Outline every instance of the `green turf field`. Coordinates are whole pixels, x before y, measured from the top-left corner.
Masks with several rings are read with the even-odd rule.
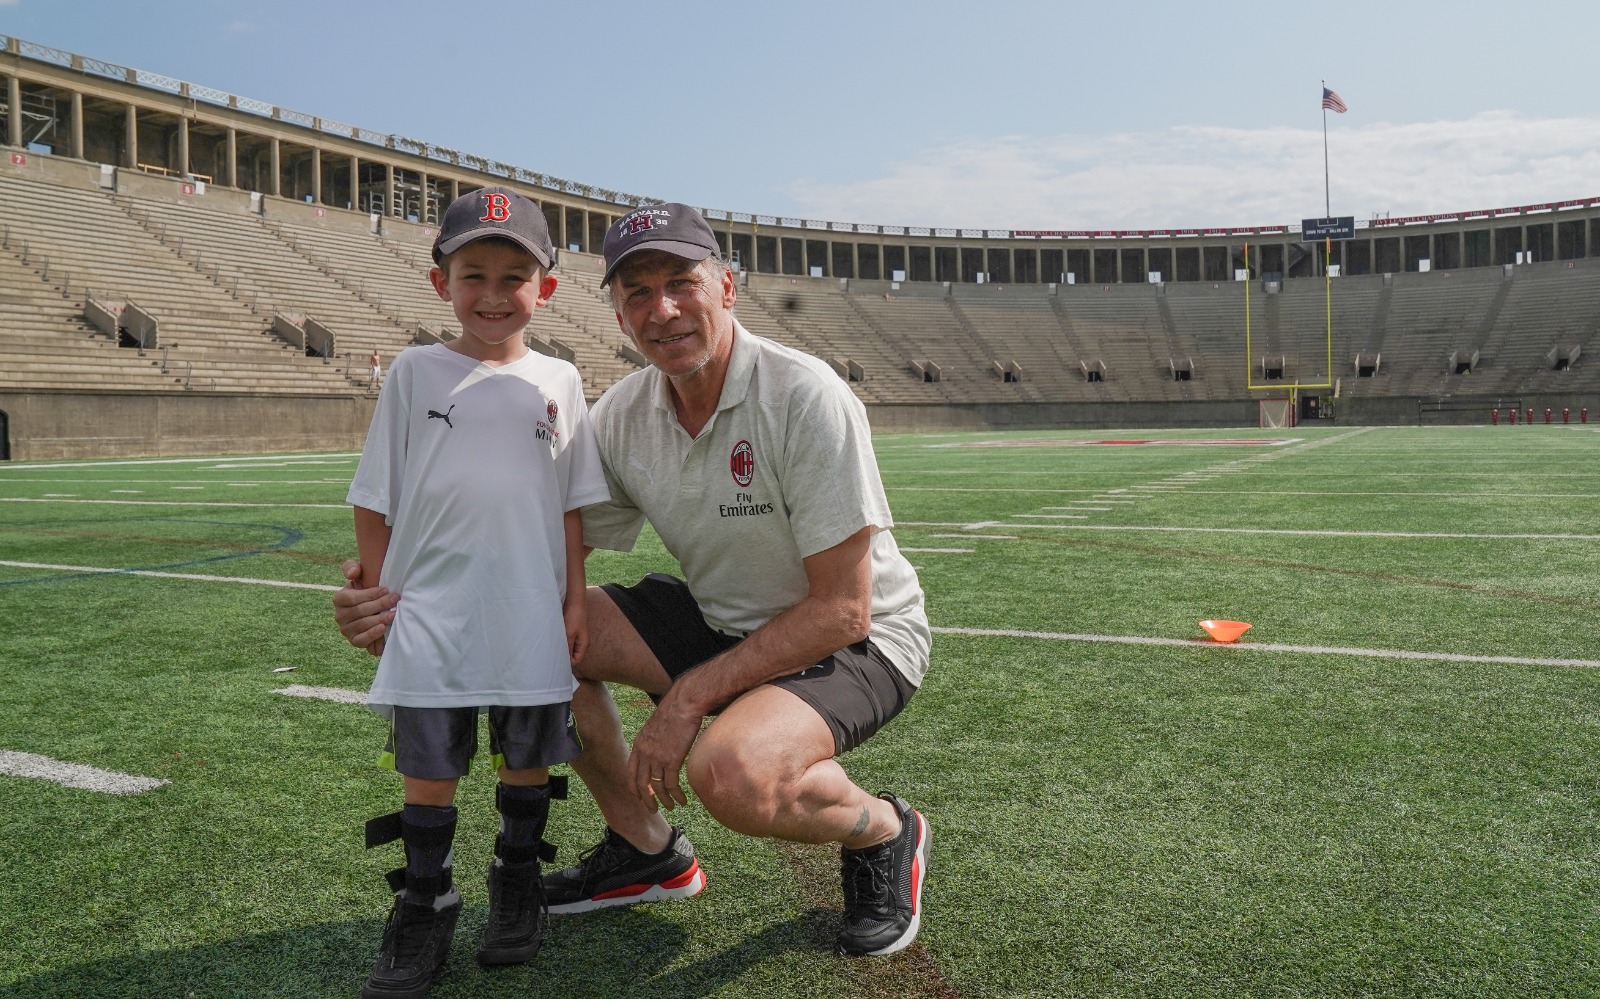
[[[1586,996],[1600,992],[1600,438],[1590,426],[912,435],[877,438],[901,545],[920,569],[937,635],[929,681],[899,720],[845,762],[866,788],[896,791],[926,812],[935,836],[923,931],[915,948],[891,960],[843,961],[829,954],[839,906],[835,856],[723,832],[697,807],[681,813],[711,882],[697,900],[556,919],[543,955],[528,967],[486,973],[470,960],[487,902],[481,880],[494,824],[489,773],[465,781],[456,866],[467,904],[439,997]],[[374,766],[383,724],[361,706],[277,694],[290,684],[364,691],[373,662],[343,644],[329,620],[327,591],[354,545],[344,493],[355,455],[0,465],[0,764],[22,753],[170,782],[141,794],[119,795],[0,775],[0,996],[353,996],[366,975],[388,904],[380,873],[398,862],[398,846],[363,852],[362,821],[397,806],[398,779]],[[566,862],[598,837],[599,814],[577,783],[550,831]],[[649,534],[636,553],[592,558],[591,582],[673,567]],[[1206,617],[1252,622],[1238,646],[1200,644]],[[619,694],[631,726],[646,702]]]

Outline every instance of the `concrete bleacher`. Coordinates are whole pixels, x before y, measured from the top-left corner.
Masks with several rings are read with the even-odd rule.
[[[939,381],[932,383],[946,401],[963,403],[1017,401],[1028,397],[1021,382],[1005,383],[994,372],[994,361],[1006,359],[1007,354],[978,339],[982,336],[955,310],[943,286],[909,287],[904,282],[899,290],[888,290],[861,282],[841,296],[870,337],[881,341],[906,361],[929,362],[939,370]]]
[[[316,318],[335,332],[337,352],[365,359],[375,347],[388,355],[410,340],[411,332],[400,318],[382,313],[366,295],[379,296],[378,276],[396,269],[393,260],[374,268],[373,289],[351,286],[331,271],[325,263],[301,248],[300,240],[313,241],[319,234],[305,226],[289,230],[280,225],[269,225],[250,213],[211,210],[200,205],[134,201],[119,195],[117,202],[152,235],[192,264],[200,276],[268,321],[275,312],[300,313]]]
[[[1332,281],[1333,371],[1327,357],[1328,306],[1322,280],[1289,280],[1273,295],[1258,281],[1249,286],[1251,344],[1244,345],[1245,284],[1238,282],[1060,285],[974,285],[739,274],[736,314],[750,330],[828,361],[857,363],[866,377],[849,385],[868,404],[926,406],[1037,403],[1167,403],[1249,399],[1260,395],[1259,359],[1282,356],[1285,383],[1333,379],[1346,397],[1418,397],[1595,391],[1600,383],[1600,260],[1342,278]],[[366,358],[375,348],[387,359],[416,340],[419,326],[452,335],[455,317],[428,285],[432,228],[386,218],[381,232],[363,215],[249,200],[237,191],[206,198],[152,197],[136,187],[119,193],[5,175],[0,185],[0,385],[50,390],[97,392],[212,392],[357,398],[366,392]],[[536,312],[529,336],[570,353],[591,400],[636,368],[599,281],[603,264],[593,254],[563,253],[556,272],[560,284],[551,305]],[[85,297],[108,303],[134,302],[159,321],[160,342],[143,350],[120,345],[85,321]],[[275,312],[314,317],[337,337],[334,358],[309,357],[271,332]],[[1577,347],[1581,358],[1570,370],[1553,372],[1549,354]],[[1479,355],[1472,375],[1456,374],[1447,361],[1452,352]],[[1382,357],[1377,377],[1356,378],[1355,357]],[[1106,381],[1088,382],[1082,369],[1088,361],[1106,364]],[[1171,365],[1191,360],[1192,380],[1175,380]],[[914,367],[923,362],[938,368],[938,381],[926,381]],[[999,368],[1012,363],[1020,377],[1007,381]]]
[[[350,392],[354,383],[333,367],[302,356],[268,333],[268,320],[244,306],[198,273],[195,266],[142,228],[107,195],[12,179],[0,185],[5,251],[20,265],[25,252],[31,267],[8,268],[2,292],[29,317],[11,316],[0,330],[12,356],[33,355],[7,369],[7,382],[56,389],[92,387],[108,391],[170,391],[174,389],[302,394]],[[108,303],[135,302],[160,320],[160,345],[147,356],[117,345],[83,321],[85,297]]]
[[[1503,325],[1515,324],[1514,333],[1507,331],[1498,349],[1498,360],[1506,371],[1502,391],[1508,395],[1561,392],[1582,385],[1594,385],[1593,365],[1599,358],[1589,352],[1600,348],[1600,261],[1587,260],[1514,268],[1500,317]],[[1575,346],[1581,348],[1578,362],[1565,370],[1555,371],[1549,354],[1557,348],[1565,350]]]
[[[753,319],[752,332],[758,332],[768,318],[788,335],[782,341],[824,360],[853,360],[865,369],[867,379],[852,386],[864,401],[879,403],[938,403],[950,401],[938,383],[924,383],[911,369],[911,358],[877,335],[847,299],[837,280],[751,275],[740,297],[748,303],[740,320]],[[753,312],[765,313],[763,319],[754,319]]]
[[[1081,348],[1087,355],[1104,361],[1108,369],[1108,382],[1114,378],[1124,399],[1153,401],[1174,401],[1184,398],[1182,387],[1173,380],[1169,364],[1171,353],[1154,289],[1148,285],[1095,285],[1061,285],[1060,308],[1069,318]]]
[[[953,286],[950,305],[990,350],[996,360],[1016,362],[1021,370],[1020,391],[1036,401],[1085,399],[1105,383],[1086,383],[1082,362],[1097,359],[1078,356],[1053,306],[1053,296],[1030,289],[1006,289],[997,285]]]

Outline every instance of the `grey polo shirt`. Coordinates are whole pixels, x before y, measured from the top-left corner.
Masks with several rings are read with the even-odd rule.
[[[667,378],[654,366],[630,375],[606,391],[592,413],[611,500],[583,510],[585,545],[611,550],[630,551],[647,519],[683,569],[685,580],[709,625],[726,633],[749,633],[806,597],[809,589],[801,560],[839,544],[864,527],[872,527],[872,639],[912,684],[920,685],[928,663],[931,635],[915,570],[899,551],[890,532],[892,519],[875,460],[865,407],[822,361],[753,335],[737,324],[730,365],[716,412],[697,438],[691,438],[676,419]]]

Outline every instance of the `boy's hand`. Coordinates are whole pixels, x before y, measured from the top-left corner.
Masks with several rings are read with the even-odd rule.
[[[365,649],[375,656],[381,655],[387,630],[394,620],[394,609],[400,597],[383,587],[360,588],[359,584],[362,574],[360,562],[349,560],[342,564],[343,571],[348,583],[333,595],[334,618],[341,633],[352,646]]]
[[[588,648],[587,611],[586,601],[580,593],[579,599],[566,601],[563,607],[563,617],[571,661],[575,665],[581,661]]]

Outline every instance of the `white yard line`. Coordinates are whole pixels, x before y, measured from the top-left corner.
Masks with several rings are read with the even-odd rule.
[[[898,550],[904,553],[938,553],[967,554],[974,553],[976,549],[964,548],[935,548],[913,547],[903,547]]]
[[[240,458],[217,457],[189,458],[133,459],[72,462],[30,463],[0,466],[0,473],[9,468],[28,471],[43,469],[155,465],[200,464],[217,464],[227,462],[229,467],[247,467],[258,466],[264,462],[284,462],[288,460],[306,464],[331,464],[348,462],[335,462],[327,459],[359,459],[360,452],[318,454],[314,459],[301,461],[302,455],[275,455]]]
[[[1348,656],[1353,657],[1504,665],[1600,668],[1600,660],[1494,656],[1400,650],[1242,642],[1225,644],[1205,640],[1044,632],[1003,629],[936,627],[931,628],[934,633],[983,637],[1005,637],[1147,646],[1169,646],[1286,653]]]
[[[1206,489],[1193,491],[1197,495],[1258,495],[1281,496],[1315,496],[1327,499],[1336,499],[1344,497],[1435,497],[1519,503],[1527,499],[1574,499],[1593,500],[1600,499],[1600,495],[1592,493],[1540,493],[1510,492],[1497,494],[1493,493],[1481,493],[1410,491],[1396,492],[1328,490],[1303,491]]]
[[[1172,533],[1197,533],[1345,537],[1462,539],[1471,540],[1559,540],[1600,541],[1600,534],[1516,533],[1392,532],[1301,529],[1274,529],[1117,525],[1046,524],[1010,522],[993,525],[1011,529],[1024,528]],[[957,526],[948,524],[908,525],[909,526]]]
[[[341,503],[275,503],[208,501],[154,501],[91,499],[77,499],[66,497],[32,498],[16,497],[0,497],[0,502],[25,503],[68,503],[110,505],[245,508],[302,509],[349,509],[349,505]]]
[[[286,588],[295,588],[326,591],[335,591],[342,587],[334,585],[242,577],[232,577],[147,570],[95,567],[0,560],[0,566],[42,570],[71,572],[89,574],[125,575],[188,580],[206,582],[223,582]]]
[[[30,753],[0,750],[0,774],[44,780],[63,786],[118,795],[135,795],[168,784],[168,780],[132,775],[58,760]]]
[[[1083,488],[1060,488],[1046,487],[1032,488],[1020,487],[990,488],[968,487],[906,486],[887,486],[889,492],[979,493],[983,494],[1006,493],[1015,493],[1032,494],[1036,493],[1091,494],[1096,490]]]
[[[309,686],[296,684],[278,688],[275,692],[283,695],[348,704],[366,704],[367,692],[342,688]]]
[[[141,478],[104,478],[70,477],[51,478],[41,477],[7,476],[4,481],[15,482],[63,483],[81,485],[87,484],[146,485],[170,485],[175,481],[188,481],[184,479],[160,478],[155,479]],[[347,484],[349,479],[332,479],[323,478],[311,480],[289,480],[273,479],[259,480],[262,484],[283,485],[323,485],[332,483]],[[181,486],[171,486],[175,488],[185,488]]]

